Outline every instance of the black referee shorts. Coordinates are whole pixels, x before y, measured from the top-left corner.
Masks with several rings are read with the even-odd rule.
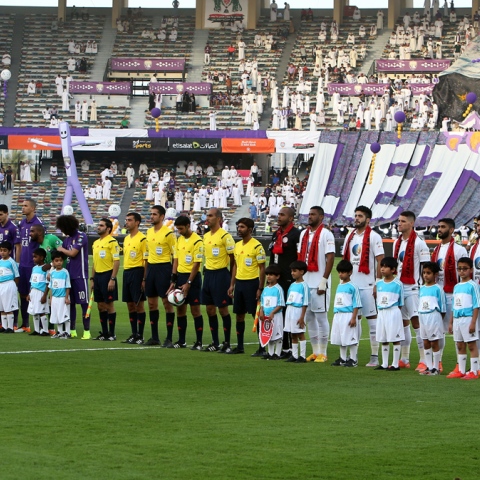
[[[108,284],[112,276],[113,270],[101,273],[95,272],[94,281],[94,301],[97,302],[110,303],[118,300],[118,289],[117,280],[114,281],[115,285],[114,290],[110,291],[108,289]]]
[[[256,296],[259,285],[259,278],[248,280],[236,280],[235,284],[233,304],[233,312],[237,314],[244,314],[248,313],[252,315],[256,315],[257,301]]]
[[[231,276],[229,270],[226,268],[216,270],[210,270],[204,269],[203,285],[201,295],[201,301],[202,305],[214,305],[219,308],[231,305],[232,301],[228,294],[228,290],[231,282]]]
[[[200,272],[198,272],[190,286],[189,292],[184,302],[192,306],[193,305],[200,305],[201,293],[202,288],[202,284]],[[176,288],[181,288],[188,280],[190,273],[178,273]]]
[[[142,284],[144,272],[144,267],[135,267],[135,268],[124,270],[123,276],[122,297],[122,302],[130,302],[137,303],[146,299],[145,293],[142,289]]]
[[[172,271],[172,264],[168,261],[167,263],[149,264],[148,265],[145,286],[145,293],[147,297],[159,297],[163,298],[166,297],[166,293],[170,287]]]

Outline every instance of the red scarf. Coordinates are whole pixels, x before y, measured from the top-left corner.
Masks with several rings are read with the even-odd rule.
[[[405,249],[401,275],[400,278],[401,282],[405,284],[412,285],[416,284],[414,276],[414,264],[415,242],[417,235],[413,229],[408,239],[406,249]],[[394,256],[397,260],[399,258],[399,254],[400,248],[402,241],[401,237],[397,239],[394,252]]]
[[[456,270],[456,265],[454,251],[454,241],[453,237],[450,241],[445,258],[444,265],[444,289],[445,293],[453,293],[454,286],[458,283],[457,275]],[[434,250],[431,258],[433,262],[437,263],[441,245],[442,244],[438,244]]]
[[[313,237],[308,257],[307,270],[309,272],[318,272],[318,246],[321,233],[323,229],[323,224],[321,224],[316,230]],[[301,249],[297,259],[305,262],[307,257],[307,253],[309,240],[309,235],[311,231],[311,227],[307,227],[301,243]]]
[[[294,227],[294,223],[293,222],[289,224],[285,230],[278,229],[276,233],[275,243],[272,249],[272,253],[275,254],[282,254],[283,252],[283,240],[293,228]]]
[[[476,241],[476,242],[473,246],[470,251],[470,257],[474,263],[475,257],[475,256],[480,240],[480,239]],[[473,277],[473,271],[472,273],[472,279]]]
[[[370,246],[370,239],[371,227],[367,225],[366,229],[365,229],[362,243],[362,247],[359,268],[359,272],[368,275],[370,274],[369,264]],[[353,230],[349,236],[346,242],[344,250],[344,259],[350,261],[350,248],[349,250],[350,243],[354,236],[355,236],[356,230]]]

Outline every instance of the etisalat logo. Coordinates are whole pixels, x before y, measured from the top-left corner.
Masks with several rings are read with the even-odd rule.
[[[184,143],[174,143],[170,146],[174,149],[217,149],[218,147],[218,142],[211,143],[209,142],[201,143],[194,141],[190,142]]]

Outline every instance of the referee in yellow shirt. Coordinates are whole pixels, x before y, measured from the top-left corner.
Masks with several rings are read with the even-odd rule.
[[[179,235],[175,249],[173,265],[172,282],[169,292],[180,287],[185,297],[185,302],[181,305],[177,307],[177,320],[179,335],[179,340],[172,346],[175,348],[186,348],[187,310],[187,305],[190,305],[191,314],[194,318],[194,322],[196,334],[196,341],[191,350],[202,350],[203,322],[203,318],[201,314],[200,303],[200,299],[202,284],[200,271],[200,267],[203,260],[204,245],[200,236],[192,231],[190,226],[191,222],[189,218],[185,216],[178,216],[174,223]]]
[[[94,294],[94,299],[98,307],[102,331],[94,340],[109,341],[116,341],[115,332],[116,315],[114,302],[118,299],[117,281],[116,279],[119,268],[119,247],[118,243],[111,235],[113,225],[110,219],[106,218],[102,218],[98,223],[97,232],[100,238],[93,243],[93,263],[90,287]]]
[[[206,306],[212,338],[212,342],[204,351],[225,353],[230,346],[231,326],[231,319],[228,308],[231,303],[231,298],[228,294],[228,289],[231,282],[231,274],[234,264],[234,253],[235,243],[232,236],[221,227],[222,211],[217,208],[210,208],[207,213],[207,224],[210,230],[204,235],[205,263],[202,293],[202,304]],[[216,308],[222,316],[225,341],[221,348],[219,342],[219,328]]]
[[[166,314],[166,338],[162,346],[165,348],[173,348],[173,342],[172,338],[175,318],[174,307],[167,301],[167,293],[171,285],[173,255],[176,243],[176,237],[173,230],[163,224],[166,212],[165,208],[160,205],[154,205],[150,211],[150,219],[153,226],[146,233],[147,242],[148,258],[145,262],[146,269],[145,284],[145,290],[148,301],[150,322],[151,326],[151,339],[146,342],[150,345],[159,345],[160,341],[158,328],[159,318],[159,310],[158,299],[161,298],[163,303]],[[143,336],[143,326],[139,325],[140,330],[139,333]]]
[[[247,312],[255,317],[257,304],[265,283],[265,267],[266,255],[262,244],[251,236],[254,228],[254,221],[249,218],[241,218],[236,222],[238,236],[243,239],[236,243],[234,251],[235,263],[232,274],[230,287],[228,292],[230,296],[233,296],[233,311],[236,315],[237,347],[233,349],[229,349],[226,353],[233,354],[244,354],[244,346],[245,316]]]
[[[125,228],[129,233],[124,239],[123,249],[124,257],[124,265],[122,295],[122,301],[127,303],[132,335],[122,343],[135,344],[144,344],[143,335],[138,335],[137,323],[145,325],[145,311],[144,306],[145,296],[144,287],[145,271],[146,269],[144,260],[148,257],[147,249],[146,236],[138,230],[142,219],[139,213],[134,212],[130,212],[126,215],[125,224]]]

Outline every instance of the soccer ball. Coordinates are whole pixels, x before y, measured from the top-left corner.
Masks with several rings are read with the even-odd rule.
[[[177,212],[173,207],[172,209],[171,207],[166,210],[165,218],[168,219],[175,219],[177,216]]]
[[[63,214],[66,215],[72,215],[74,211],[72,206],[68,205],[67,204],[64,208],[63,206]]]
[[[174,291],[170,292],[167,298],[170,303],[176,306],[180,306],[181,305],[185,302],[185,298],[183,293],[181,289],[175,289]]]
[[[117,217],[120,215],[121,211],[120,205],[114,204],[109,207],[108,212],[111,217]]]

